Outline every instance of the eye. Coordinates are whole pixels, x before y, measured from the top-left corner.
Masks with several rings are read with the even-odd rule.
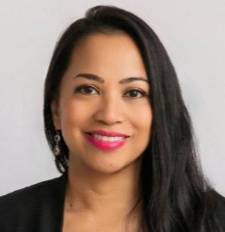
[[[75,88],[74,92],[80,94],[89,95],[93,95],[97,93],[98,95],[98,90],[94,87],[90,85],[81,85],[76,88]],[[145,91],[137,89],[132,89],[128,91],[127,91],[125,95],[132,98],[141,98],[147,96],[147,93]]]
[[[147,96],[147,93],[145,91],[137,89],[132,89],[126,92],[131,94],[127,94],[130,95],[131,98],[138,98]]]
[[[88,85],[80,85],[82,86],[78,86],[77,89],[76,87],[74,92],[77,93],[79,93],[87,95],[92,95],[96,93],[93,93],[93,90],[97,92],[96,88],[92,86]]]

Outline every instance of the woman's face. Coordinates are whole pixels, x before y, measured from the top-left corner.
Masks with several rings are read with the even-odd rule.
[[[69,166],[104,173],[110,173],[117,172],[124,169],[135,167],[139,158],[149,143],[152,119],[152,113],[150,104],[147,96],[150,90],[147,76],[141,56],[137,47],[133,41],[128,35],[121,33],[107,35],[98,33],[90,36],[83,40],[75,49],[72,56],[70,64],[63,77],[60,88],[60,96],[58,102],[52,103],[52,109],[55,128],[61,130],[64,140],[68,147],[69,151]],[[107,132],[111,132],[120,133],[129,136],[125,138],[118,135],[107,134]],[[106,132],[106,137],[101,136],[100,130]],[[134,78],[141,78],[141,80]]]

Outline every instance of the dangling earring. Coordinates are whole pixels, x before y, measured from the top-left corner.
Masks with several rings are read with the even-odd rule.
[[[55,156],[58,156],[61,152],[59,145],[59,141],[61,140],[61,135],[60,137],[59,129],[54,136],[54,138],[55,144],[53,149]]]

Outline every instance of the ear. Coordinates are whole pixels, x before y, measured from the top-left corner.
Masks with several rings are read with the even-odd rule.
[[[61,128],[61,121],[59,111],[59,105],[58,101],[54,100],[51,105],[51,110],[53,122],[56,130],[62,129]]]

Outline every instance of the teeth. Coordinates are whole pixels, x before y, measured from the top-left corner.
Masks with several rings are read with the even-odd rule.
[[[93,134],[94,138],[98,140],[108,141],[112,142],[117,141],[123,141],[124,139],[124,137],[114,137],[104,136],[96,134]]]

